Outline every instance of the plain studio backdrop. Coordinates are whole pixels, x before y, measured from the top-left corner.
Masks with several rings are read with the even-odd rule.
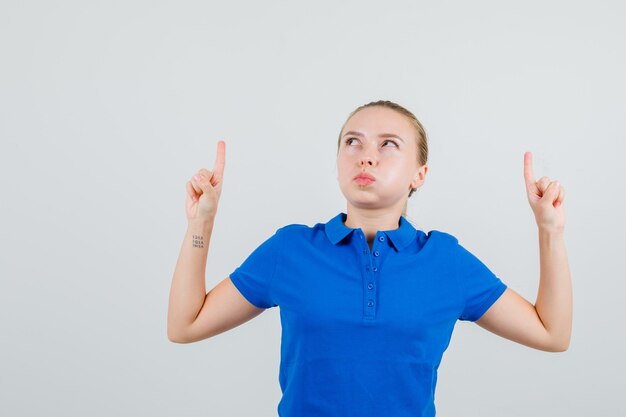
[[[440,368],[435,400],[439,416],[623,416],[625,249],[624,153],[626,102],[626,12],[622,2],[529,1],[507,5],[497,1],[460,2],[254,2],[108,1],[88,2],[6,1],[0,5],[0,181],[2,192],[0,415],[13,416],[276,416],[281,327],[278,306],[226,333],[190,345],[171,343],[165,334],[170,283],[187,224],[184,211],[185,183],[200,168],[212,169],[218,140],[227,142],[224,184],[206,268],[207,291],[236,269],[255,248],[283,225],[325,222],[347,206],[336,179],[336,142],[341,126],[353,108],[373,100],[391,99],[413,111],[426,127],[430,143],[429,169],[424,186],[409,200],[408,218],[417,228],[450,232],[508,285],[534,304],[539,282],[538,230],[525,194],[522,154],[533,151],[535,176],[560,180],[565,188],[566,240],[574,287],[574,323],[570,349],[563,353],[542,352],[503,339],[470,322],[458,322]]]

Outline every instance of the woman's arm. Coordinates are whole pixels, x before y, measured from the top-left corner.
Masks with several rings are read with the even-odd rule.
[[[214,223],[212,219],[195,221],[189,223],[182,245],[173,276],[170,292],[169,301],[167,327],[168,338],[172,341],[181,340],[186,331],[195,320],[206,299],[205,276],[205,271],[207,259],[207,254]]]
[[[170,293],[167,329],[168,339],[176,343],[191,343],[209,338],[234,328],[248,321],[262,313],[264,309],[256,307],[248,302],[231,281],[229,277],[225,278],[207,293],[205,286],[205,271],[207,259],[207,254],[214,223],[212,218],[207,221],[190,222],[185,235],[173,277]]]
[[[264,309],[258,308],[248,302],[231,281],[228,276],[206,294],[205,281],[205,272],[209,245],[214,225],[219,198],[221,194],[225,161],[225,141],[219,141],[213,172],[203,168],[187,184],[187,193],[185,205],[188,225],[175,269],[170,291],[167,324],[167,334],[170,341],[180,343],[188,343],[208,338],[237,326],[260,314]]]
[[[553,234],[539,229],[540,263],[540,281],[536,303],[534,306],[509,287],[503,294],[476,323],[482,327],[498,335],[527,346],[546,351],[557,352],[565,351],[569,347],[572,325],[572,286],[566,250],[562,234]]]
[[[524,173],[528,198],[538,226],[540,265],[540,282],[535,306],[508,287],[505,292],[476,323],[488,330],[503,337],[534,348],[547,351],[560,352],[567,350],[571,339],[573,307],[572,284],[564,238],[565,215],[563,206],[564,190],[557,181],[550,181],[546,176],[535,182],[532,170],[532,154],[528,151],[524,156]]]

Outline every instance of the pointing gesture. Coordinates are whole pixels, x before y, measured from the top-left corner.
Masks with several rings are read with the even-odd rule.
[[[187,196],[185,204],[186,212],[188,220],[208,220],[215,217],[219,199],[221,194],[223,179],[223,174],[225,163],[225,142],[220,140],[217,145],[217,151],[213,171],[202,168],[187,182]]]
[[[563,204],[564,198],[564,189],[557,180],[551,181],[548,177],[544,176],[537,181],[534,178],[532,163],[532,152],[525,152],[524,157],[524,175],[527,197],[539,228],[549,230],[563,232],[565,221],[565,216]]]

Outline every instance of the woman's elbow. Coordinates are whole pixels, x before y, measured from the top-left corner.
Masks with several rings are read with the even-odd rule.
[[[568,350],[570,345],[569,341],[566,341],[568,342],[562,344],[558,346],[557,345],[557,350],[554,352],[564,352]]]
[[[568,338],[569,339],[558,341],[554,342],[556,343],[551,344],[549,348],[544,350],[551,352],[559,353],[560,352],[564,352],[568,350],[570,345],[570,339]]]
[[[183,333],[179,331],[175,331],[171,329],[168,328],[167,333],[167,337],[169,341],[174,343],[181,344],[187,344],[193,342],[190,338]]]
[[[180,344],[185,343],[185,342],[181,340],[181,339],[176,336],[172,335],[168,333],[167,336],[168,340],[171,342]]]

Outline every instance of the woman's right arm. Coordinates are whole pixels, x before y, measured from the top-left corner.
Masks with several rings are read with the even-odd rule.
[[[202,169],[187,184],[187,192],[186,209],[188,221],[188,226],[175,269],[170,292],[167,327],[167,334],[170,341],[178,343],[188,343],[208,338],[233,328],[251,319],[265,310],[248,302],[227,277],[206,294],[205,285],[205,273],[208,249],[215,219],[222,183],[225,154],[225,143],[219,141],[214,171]]]

